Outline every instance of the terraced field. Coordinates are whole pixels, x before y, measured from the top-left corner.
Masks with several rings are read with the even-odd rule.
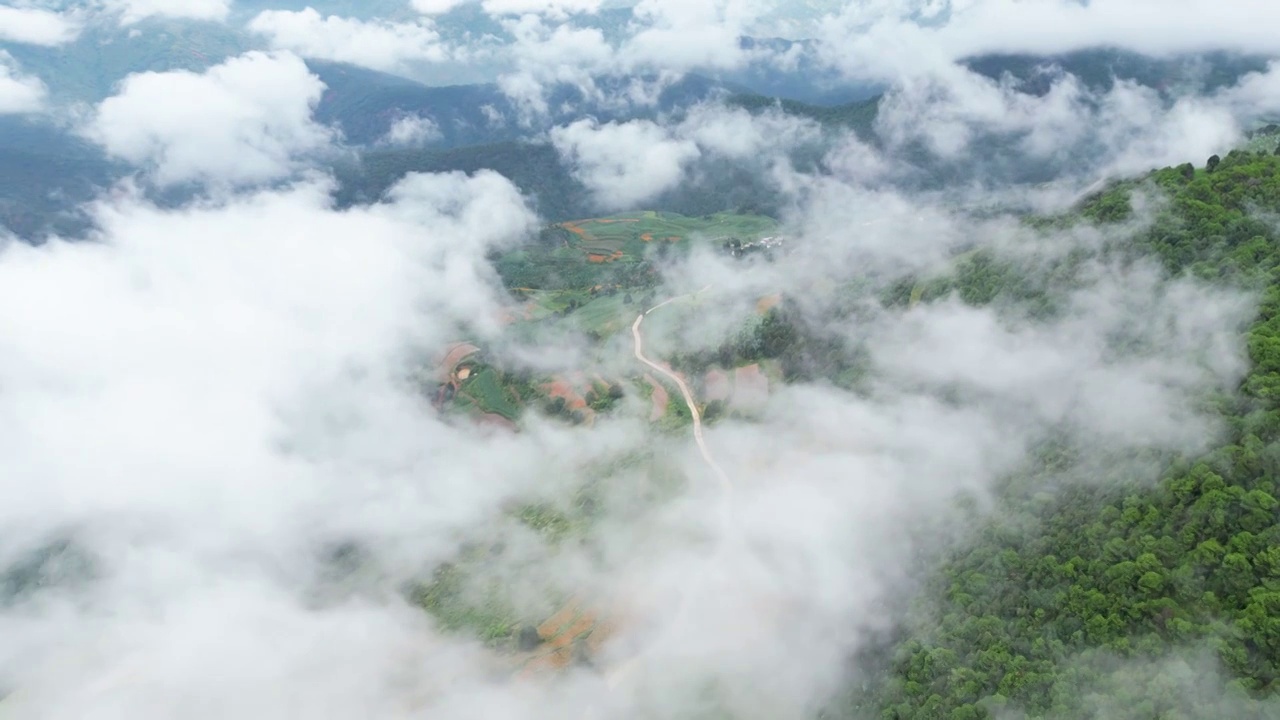
[[[499,258],[496,264],[507,286],[514,289],[550,291],[581,291],[593,288],[634,288],[653,283],[651,260],[675,253],[686,253],[699,242],[718,242],[731,237],[749,241],[777,232],[777,222],[768,217],[724,213],[702,217],[690,217],[672,213],[646,211],[561,223],[545,229],[538,243],[512,251]]]

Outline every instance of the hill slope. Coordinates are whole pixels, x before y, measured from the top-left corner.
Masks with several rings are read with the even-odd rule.
[[[972,544],[956,549],[933,582],[933,601],[923,607],[929,630],[907,637],[897,649],[890,684],[882,700],[883,718],[984,718],[1007,706],[1040,718],[1274,717],[1275,708],[1252,699],[1280,691],[1280,492],[1275,480],[1280,456],[1280,253],[1280,232],[1252,212],[1280,212],[1280,157],[1236,151],[1211,172],[1186,166],[1159,170],[1141,182],[1125,183],[1089,201],[1076,215],[1052,222],[1119,221],[1129,215],[1129,194],[1142,185],[1158,187],[1172,196],[1170,206],[1124,252],[1157,255],[1173,274],[1190,273],[1263,291],[1261,312],[1247,332],[1252,367],[1237,397],[1218,401],[1218,412],[1231,431],[1223,443],[1205,456],[1174,464],[1155,487],[1112,479],[1104,486],[1086,481],[1065,488],[1048,499],[1027,497],[1023,479],[1010,479],[995,517]],[[1028,474],[1067,473],[1083,460],[1067,448],[1049,453]],[[1225,697],[1209,677],[1216,657],[1231,683]],[[984,298],[991,301],[1015,289],[1006,284]],[[1094,693],[1111,699],[1100,705]]]

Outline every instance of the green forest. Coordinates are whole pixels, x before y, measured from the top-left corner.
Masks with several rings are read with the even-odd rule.
[[[1275,476],[1280,465],[1280,237],[1269,217],[1280,210],[1280,156],[1235,150],[1202,166],[1164,167],[1142,179],[1115,184],[1068,215],[1029,221],[1046,229],[1084,222],[1123,223],[1133,214],[1133,194],[1154,189],[1167,196],[1154,221],[1108,252],[1157,257],[1174,277],[1185,274],[1253,290],[1262,297],[1258,314],[1246,333],[1251,369],[1234,396],[1219,399],[1215,406],[1230,432],[1220,445],[1202,456],[1171,461],[1157,484],[1119,481],[1069,483],[1052,493],[1029,493],[1036,475],[1060,477],[1083,460],[1074,448],[1047,448],[1025,476],[1004,482],[998,506],[968,545],[950,550],[913,610],[912,628],[893,649],[886,683],[854,702],[862,716],[873,706],[884,719],[931,718],[1275,718],[1280,706],[1265,700],[1280,688],[1280,515]],[[1034,301],[1038,291],[990,264],[971,262],[948,281],[966,302]]]

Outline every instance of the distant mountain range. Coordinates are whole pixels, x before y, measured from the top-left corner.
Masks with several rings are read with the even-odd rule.
[[[348,203],[375,199],[406,172],[493,169],[511,178],[552,222],[592,213],[585,191],[543,138],[548,128],[587,115],[605,121],[652,117],[659,113],[677,113],[714,97],[756,113],[772,106],[831,128],[849,128],[874,144],[879,98],[863,87],[853,102],[821,104],[796,101],[783,92],[758,92],[757,87],[787,90],[763,77],[748,85],[692,74],[665,89],[655,106],[619,108],[598,105],[567,84],[550,89],[550,116],[522,125],[519,108],[492,83],[432,87],[409,79],[343,64],[313,61],[309,65],[328,87],[314,114],[319,121],[337,128],[356,153],[332,168],[342,182],[339,201]],[[101,150],[45,118],[0,117],[0,223],[32,240],[50,232],[75,234],[85,227],[75,208],[131,169],[105,158]],[[162,22],[151,27],[150,41],[121,43],[111,34],[86,33],[65,58],[58,49],[25,48],[24,68],[56,67],[54,93],[80,97],[108,94],[114,77],[142,69],[201,68],[239,51],[235,34],[221,26]],[[1056,57],[992,56],[968,60],[969,67],[992,78],[1011,77],[1025,93],[1046,92],[1055,67],[1077,75],[1087,86],[1103,91],[1119,78],[1172,93],[1176,89],[1210,89],[1234,83],[1242,74],[1265,67],[1262,59],[1221,55],[1192,58],[1153,59],[1115,51],[1089,51]],[[691,184],[656,200],[652,207],[693,215],[723,210],[776,211],[774,195],[755,169],[706,162],[695,169]],[[1021,163],[993,136],[982,156],[983,170],[1012,182],[1038,182],[1055,169]],[[919,148],[904,159],[920,169],[911,181],[932,187],[976,170],[972,165],[941,163]],[[406,147],[379,143],[396,123],[407,118],[426,120],[433,132]],[[636,78],[599,78],[603,88]],[[98,62],[79,62],[92,50]],[[819,156],[796,159],[811,166]]]

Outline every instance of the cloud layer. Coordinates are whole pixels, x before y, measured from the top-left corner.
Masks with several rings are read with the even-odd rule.
[[[47,89],[42,81],[37,78],[23,75],[16,68],[11,56],[0,50],[0,114],[31,113],[43,109],[47,94]]]
[[[849,683],[848,660],[899,616],[888,605],[915,582],[921,552],[956,538],[955,499],[986,497],[998,479],[1023,467],[1035,443],[1061,435],[1102,452],[1198,451],[1220,430],[1195,400],[1237,384],[1246,363],[1237,332],[1257,298],[1143,265],[1094,259],[1056,286],[1049,270],[1149,221],[1141,212],[1129,227],[1036,234],[999,210],[975,219],[964,201],[1011,202],[1028,190],[1000,175],[1001,163],[1052,167],[1055,177],[1039,198],[1055,209],[1098,176],[1202,157],[1238,141],[1247,122],[1274,108],[1275,67],[1210,95],[1169,96],[1128,81],[1100,90],[1053,69],[1044,93],[976,74],[954,61],[977,50],[1066,49],[1130,36],[1140,15],[1113,2],[849,3],[823,23],[819,56],[853,77],[891,81],[870,131],[712,100],[631,119],[576,118],[552,128],[532,122],[564,82],[605,108],[645,107],[690,69],[736,70],[750,59],[737,37],[768,14],[767,5],[733,0],[642,1],[622,40],[584,21],[601,7],[595,0],[484,0],[514,40],[500,88],[524,107],[530,135],[548,142],[601,209],[635,209],[728,171],[750,175],[775,201],[790,248],[771,262],[730,260],[706,237],[691,252],[658,261],[652,303],[677,300],[643,320],[653,357],[709,347],[756,316],[761,297],[782,292],[810,350],[857,361],[837,376],[776,378],[762,414],[715,423],[705,438],[732,481],[725,492],[687,436],[625,417],[574,428],[530,414],[518,433],[494,432],[437,412],[417,381],[446,344],[470,338],[508,367],[642,375],[628,331],[602,344],[508,332],[512,305],[491,262],[493,252],[535,241],[541,220],[512,181],[494,172],[407,174],[376,202],[337,207],[337,184],[310,160],[342,152],[340,135],[313,117],[326,89],[303,56],[392,70],[459,57],[435,23],[458,2],[414,0],[426,20],[361,20],[314,11],[264,10],[247,23],[273,50],[245,52],[205,69],[132,73],[77,125],[84,135],[139,171],[87,208],[96,225],[86,240],[0,246],[0,571],[65,543],[66,573],[0,602],[0,684],[22,717],[464,718],[641,717],[808,717]],[[408,604],[403,589],[480,548],[496,553],[470,579],[480,600],[508,602],[530,618],[548,615],[577,593],[619,622],[588,666],[514,679],[514,659]],[[976,245],[1045,284],[1056,313],[1030,319],[1020,308],[947,299],[896,306],[881,300],[899,280],[942,275]],[[570,505],[586,485],[600,488],[597,522],[572,541],[550,541],[511,517],[513,504]],[[1148,51],[1204,48],[1188,33],[1194,20],[1263,49],[1265,41],[1189,0],[1142,31]],[[0,7],[6,39],[49,45],[65,41],[64,16]],[[44,87],[9,63],[0,65],[0,113],[42,110]],[[114,4],[126,24],[163,15],[225,20],[227,2]],[[395,113],[380,149],[422,146],[443,134],[425,114]],[[956,186],[928,193],[918,174],[968,169]],[[192,190],[192,198],[158,203],[152,188]],[[1029,27],[1058,22],[1066,37],[1037,38]],[[651,75],[614,87],[597,75]],[[355,571],[341,575],[342,552],[361,558]],[[625,300],[626,323],[646,308]]]
[[[201,74],[182,71],[134,74],[123,82],[118,94],[102,102],[84,131],[113,155],[152,169],[154,179],[162,185],[195,181],[236,184],[258,182],[282,177],[292,171],[294,155],[324,149],[331,139],[330,132],[313,122],[311,113],[324,88],[298,57],[287,53],[268,54],[255,52],[232,59]]]
[[[428,24],[364,21],[331,15],[326,17],[310,7],[300,11],[265,11],[253,19],[248,26],[251,31],[266,36],[273,47],[294,52],[305,57],[349,63],[389,72],[402,71],[412,63],[444,61],[449,57],[449,50],[441,41],[438,33]]]

